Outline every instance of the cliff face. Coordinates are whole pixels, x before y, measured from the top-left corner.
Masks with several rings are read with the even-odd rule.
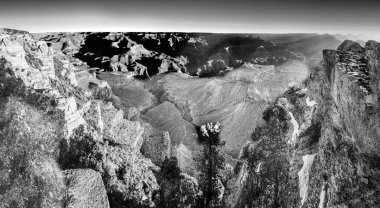
[[[81,92],[75,89],[76,81],[73,77],[73,72],[68,65],[61,64],[66,60],[55,59],[53,52],[44,42],[38,41],[28,34],[14,34],[2,33],[0,37],[1,43],[0,48],[1,116],[1,165],[2,176],[1,181],[1,206],[21,207],[26,206],[47,206],[62,207],[65,200],[65,178],[56,160],[60,140],[69,137],[72,133],[72,129],[77,127],[85,121],[81,117],[85,104],[82,100],[74,100],[75,95],[81,95]]]
[[[380,202],[379,178],[380,174],[379,163],[380,155],[378,150],[379,120],[378,82],[379,66],[378,43],[371,41],[366,44],[364,53],[349,48],[344,51],[325,50],[323,54],[324,58],[323,66],[315,67],[305,85],[295,86],[288,89],[284,96],[270,109],[279,108],[286,110],[288,118],[274,114],[270,116],[263,129],[256,129],[251,141],[242,149],[240,170],[235,179],[230,181],[229,187],[230,193],[226,197],[226,204],[231,207],[242,207],[246,206],[261,207],[275,206],[280,204],[285,207],[377,207]],[[275,126],[271,120],[277,120],[277,124],[289,124],[289,129],[278,133],[274,133]],[[279,172],[270,169],[274,163],[278,169],[285,168]],[[285,140],[275,140],[281,137]],[[269,137],[271,142],[267,142]],[[270,132],[265,131],[269,128]]]
[[[378,111],[378,97],[379,93],[377,84],[379,67],[375,64],[378,63],[378,52],[373,51],[379,44],[372,44],[374,45],[366,47],[366,56],[362,55],[356,55],[349,51],[345,52],[340,51],[336,52],[329,51],[325,51],[326,59],[331,59],[332,64],[330,70],[333,72],[329,75],[331,82],[331,95],[337,107],[339,113],[347,126],[349,132],[358,144],[363,152],[379,154],[378,146],[380,141],[377,139],[380,132],[380,123]]]
[[[124,112],[115,108],[108,100],[113,97],[110,87],[103,81],[98,80],[89,73],[73,66],[70,59],[59,51],[55,51],[44,42],[36,40],[28,33],[17,33],[13,31],[0,34],[0,122],[0,173],[0,207],[77,207],[89,204],[93,207],[109,207],[109,205],[129,204],[145,202],[151,203],[152,191],[159,189],[153,172],[157,167],[148,159],[141,155],[140,151],[144,138],[153,136],[167,138],[167,134],[154,129],[149,131],[145,131],[146,124],[124,118]],[[165,154],[168,149],[150,148],[145,155]]]
[[[375,83],[378,83],[378,73],[379,69],[377,65],[379,58],[376,48],[378,48],[378,43],[368,42],[364,55],[356,50],[336,51],[324,51],[325,63],[325,72],[332,72],[327,74],[329,82],[329,91],[332,99],[324,99],[332,103],[327,108],[325,114],[326,116],[322,124],[322,131],[321,138],[319,143],[320,149],[316,159],[316,170],[321,169],[314,174],[324,174],[321,180],[323,189],[319,197],[313,196],[315,199],[309,202],[318,202],[322,206],[329,206],[338,205],[352,207],[375,207],[380,202],[378,185],[379,169],[378,163],[379,159],[379,152],[377,147],[379,143],[378,137],[379,133],[379,111],[378,90]],[[316,184],[318,180],[314,178],[311,182]]]

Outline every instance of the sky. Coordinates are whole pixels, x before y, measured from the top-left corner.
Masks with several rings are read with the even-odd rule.
[[[111,31],[130,32],[134,31],[169,32],[194,32],[249,33],[299,33],[362,34],[376,37],[380,37],[380,1],[372,0],[267,0],[160,0],[60,0],[11,0],[5,1],[1,0],[0,7],[0,27],[4,27],[25,30],[32,32],[67,32],[90,31]]]

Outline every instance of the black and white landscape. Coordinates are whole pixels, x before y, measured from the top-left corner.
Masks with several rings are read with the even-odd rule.
[[[380,3],[369,1],[319,1],[315,0],[219,1],[96,1],[31,1],[16,0],[0,4],[0,49],[0,208],[148,208],[217,208],[294,208],[380,208],[380,30],[378,26]]]

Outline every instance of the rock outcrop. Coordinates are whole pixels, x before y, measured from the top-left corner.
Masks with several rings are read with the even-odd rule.
[[[15,207],[102,207],[140,204],[144,202],[152,203],[151,199],[153,191],[159,189],[154,174],[159,169],[139,152],[143,142],[144,127],[140,122],[124,119],[124,112],[115,108],[109,101],[115,98],[107,83],[96,79],[91,73],[86,72],[86,65],[79,69],[73,66],[70,58],[59,51],[55,51],[43,41],[37,41],[28,33],[15,33],[0,33],[0,111],[3,116],[0,119],[1,155],[0,206]],[[130,111],[126,117],[134,117]],[[93,170],[81,170],[85,168]]]
[[[377,147],[380,141],[377,139],[380,132],[380,121],[378,116],[379,102],[379,92],[375,83],[378,83],[378,67],[376,64],[378,55],[373,56],[374,49],[379,45],[375,43],[372,47],[370,46],[366,48],[366,53],[372,56],[360,56],[352,54],[354,52],[341,53],[343,52],[326,51],[324,52],[326,59],[330,61],[327,71],[330,72],[329,77],[331,84],[331,95],[338,108],[339,114],[341,114],[345,124],[349,127],[349,132],[356,141],[358,145],[363,152],[374,153],[379,154]]]
[[[351,52],[355,54],[364,54],[364,48],[358,43],[350,40],[346,40],[336,49],[339,51],[347,52]]]
[[[247,206],[264,207],[279,205],[286,207],[376,207],[380,199],[379,195],[380,191],[378,178],[380,173],[378,165],[379,158],[378,145],[379,126],[378,95],[377,84],[378,64],[377,43],[372,41],[367,43],[365,55],[348,50],[342,51],[336,51],[328,50],[324,51],[324,66],[315,67],[307,81],[302,85],[295,85],[288,89],[283,98],[278,99],[277,103],[271,108],[282,108],[288,115],[288,119],[280,119],[286,117],[273,114],[268,117],[276,119],[291,127],[280,136],[273,135],[273,123],[268,123],[263,127],[255,130],[251,141],[243,148],[237,168],[238,173],[229,185],[230,194],[226,198],[226,204],[230,207],[243,207]],[[283,171],[278,172],[270,169],[272,162],[276,163],[276,171],[284,167]],[[270,143],[265,142],[267,137],[271,138]],[[265,132],[266,128],[271,128],[271,132]],[[273,155],[283,155],[277,159]],[[369,94],[372,99],[366,99]],[[274,138],[283,138],[278,141]],[[264,113],[264,118],[269,116]]]
[[[35,40],[29,33],[17,34],[1,33],[0,38],[1,42],[0,49],[0,77],[1,111],[2,111],[0,132],[2,152],[1,163],[2,178],[1,182],[1,206],[10,207],[30,206],[35,207],[44,207],[48,206],[63,207],[66,188],[63,175],[59,165],[55,159],[60,141],[72,135],[72,130],[83,122],[81,116],[86,103],[81,99],[75,100],[75,95],[82,95],[81,91],[75,88],[76,82],[73,72],[70,67],[66,65],[64,60],[56,59],[53,55],[53,50],[47,46],[45,42]]]

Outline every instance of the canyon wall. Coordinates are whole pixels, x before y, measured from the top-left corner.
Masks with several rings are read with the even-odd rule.
[[[99,207],[119,206],[121,204],[152,204],[152,193],[159,188],[153,171],[158,171],[158,167],[140,153],[140,147],[156,143],[147,138],[168,139],[167,133],[153,128],[144,122],[128,120],[123,110],[116,109],[111,102],[112,91],[106,82],[98,80],[90,73],[74,66],[70,58],[50,47],[46,42],[37,40],[30,33],[6,32],[0,32],[0,121],[0,173],[0,207],[80,207],[84,206]],[[159,149],[152,148],[144,150],[146,156],[151,157],[167,153],[168,147]],[[158,166],[162,160],[154,158]]]
[[[313,67],[309,78],[301,85],[289,88],[283,97],[279,98],[276,104],[267,110],[272,114],[264,113],[264,117],[269,118],[262,129],[256,129],[252,136],[252,140],[245,145],[241,152],[237,175],[229,184],[229,194],[225,198],[227,207],[266,207],[270,206],[303,207],[377,207],[380,202],[379,178],[380,174],[379,158],[379,121],[378,80],[379,66],[378,42],[368,41],[365,49],[355,50],[349,50],[356,47],[341,47],[341,51],[327,50],[323,52],[324,59],[323,66]],[[275,126],[289,126],[282,132],[275,133]],[[288,117],[280,111],[273,109],[284,109]],[[270,169],[274,164],[280,172]]]

